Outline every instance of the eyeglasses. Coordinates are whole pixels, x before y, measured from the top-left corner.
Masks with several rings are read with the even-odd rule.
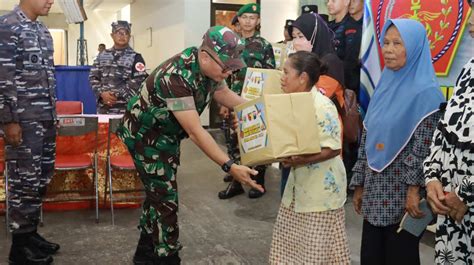
[[[214,57],[211,53],[203,49],[203,51],[207,53],[213,61],[217,63],[222,69],[222,73],[225,73],[231,70],[231,67],[228,66],[224,64],[219,60],[218,60],[215,58]]]

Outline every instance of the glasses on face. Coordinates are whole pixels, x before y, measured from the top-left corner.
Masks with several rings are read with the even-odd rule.
[[[206,52],[209,55],[211,59],[219,65],[222,69],[222,73],[225,73],[231,70],[232,69],[228,66],[224,65],[221,61],[216,59],[211,53],[205,50],[202,51]]]

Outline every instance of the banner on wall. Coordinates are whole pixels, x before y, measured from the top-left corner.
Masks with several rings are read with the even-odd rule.
[[[473,54],[472,40],[466,29],[471,9],[466,0],[372,0],[365,2],[364,27],[361,51],[361,59],[363,66],[361,72],[361,89],[369,98],[372,94],[374,86],[380,73],[371,62],[378,60],[381,70],[383,66],[383,60],[381,60],[380,37],[385,22],[391,18],[406,18],[418,20],[425,26],[431,50],[433,64],[443,91],[448,99],[451,94],[456,78],[463,66]],[[361,102],[363,106],[367,106],[369,100],[361,95]],[[378,53],[374,52],[374,39],[376,44]]]

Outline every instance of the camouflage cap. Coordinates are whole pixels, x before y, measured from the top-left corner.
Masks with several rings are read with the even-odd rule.
[[[318,13],[318,6],[316,5],[303,5],[301,8],[301,14],[310,13]]]
[[[260,5],[259,5],[255,3],[250,3],[245,5],[240,8],[237,14],[237,16],[240,16],[245,13],[251,13],[260,14]]]
[[[238,35],[234,32],[228,28],[224,26],[214,26],[207,31],[203,37],[203,42],[201,48],[207,52],[211,52],[211,56],[217,55],[223,64],[233,71],[246,67],[245,62],[241,59],[241,54],[244,48],[244,44]]]
[[[118,22],[114,22],[111,24],[112,28],[112,33],[113,33],[121,29],[123,29],[127,30],[130,34],[131,30],[131,24],[129,22],[121,20],[116,21]]]

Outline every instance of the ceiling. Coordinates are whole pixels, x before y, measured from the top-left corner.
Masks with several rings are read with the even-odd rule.
[[[126,6],[135,0],[83,0],[86,11],[95,10],[105,10],[115,12]],[[9,10],[13,9],[13,7],[19,3],[19,0],[0,0],[1,4],[0,10]],[[59,4],[55,3],[52,8],[50,12],[55,13],[63,13],[59,6]]]

